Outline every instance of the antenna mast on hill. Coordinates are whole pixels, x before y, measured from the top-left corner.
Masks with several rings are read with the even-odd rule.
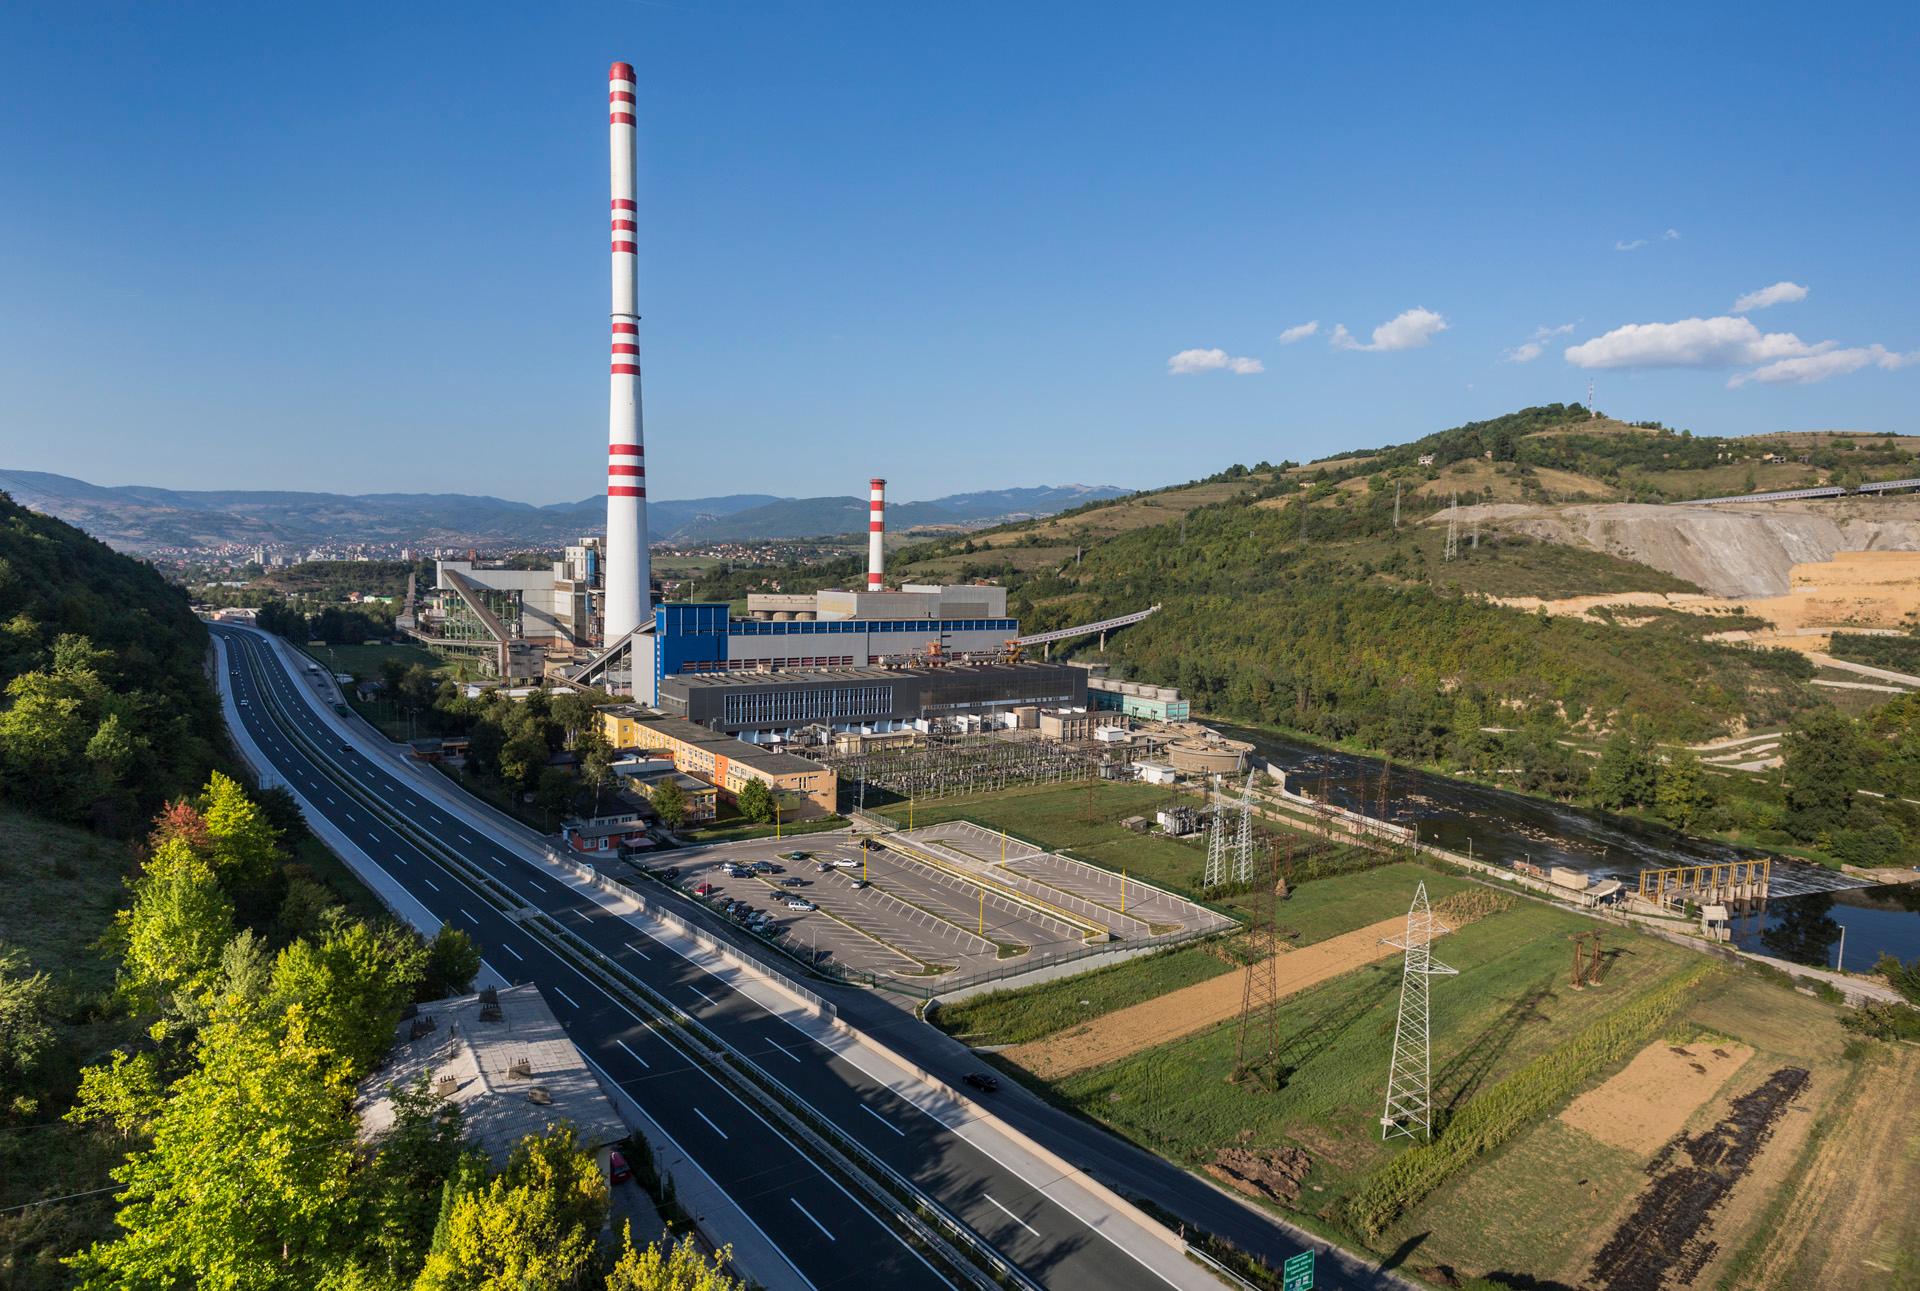
[[[1588,404],[1590,416],[1590,420],[1598,418],[1594,406],[1594,381],[1591,377],[1589,381]]]
[[[1433,917],[1422,881],[1409,908],[1406,932],[1402,938],[1385,939],[1385,943],[1405,950],[1402,988],[1390,1071],[1381,1123],[1384,1140],[1400,1135],[1413,1138],[1417,1129],[1421,1138],[1431,1141],[1431,1050],[1429,1000],[1429,977],[1456,974],[1456,970],[1432,960],[1430,952],[1432,937],[1450,930]]]

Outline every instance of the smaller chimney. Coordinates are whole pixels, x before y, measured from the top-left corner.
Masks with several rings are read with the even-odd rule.
[[[867,590],[871,592],[883,590],[884,581],[884,496],[886,480],[874,477],[870,482],[869,549],[869,563]]]

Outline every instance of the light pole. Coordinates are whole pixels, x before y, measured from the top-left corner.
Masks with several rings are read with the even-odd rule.
[[[1842,924],[1836,964],[1837,971],[1844,973],[1844,951],[1846,935],[1846,925]]]

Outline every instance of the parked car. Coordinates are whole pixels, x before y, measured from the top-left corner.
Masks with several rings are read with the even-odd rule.
[[[861,889],[865,889],[871,885],[867,879],[856,878],[852,880],[852,885],[856,890]]]
[[[812,902],[802,897],[795,896],[789,898],[786,903],[789,909],[805,912],[816,910],[817,906]]]
[[[997,1091],[999,1084],[998,1078],[991,1074],[983,1072],[969,1072],[963,1078],[966,1084],[979,1091],[989,1093]]]
[[[856,859],[842,857],[835,859],[832,863],[835,867],[842,868],[858,868],[860,864]]]
[[[783,880],[781,885],[788,888],[798,888],[808,886],[811,881],[796,877]]]
[[[785,854],[784,859],[793,862],[802,862],[808,859],[809,855],[806,851],[795,850]]]
[[[702,883],[694,888],[694,894],[699,897],[708,897],[714,894],[716,891],[715,887],[710,883]]]
[[[834,867],[830,864],[824,861],[817,864],[816,868],[816,872],[822,874],[828,873]]]
[[[615,1185],[626,1182],[632,1178],[632,1169],[622,1154],[616,1150],[609,1153],[609,1173],[611,1182]]]

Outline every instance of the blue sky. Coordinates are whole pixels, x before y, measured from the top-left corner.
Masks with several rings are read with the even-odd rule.
[[[1606,412],[1725,434],[1816,428],[1920,432],[1917,80],[1920,23],[1910,6],[1371,6],[666,2],[559,5],[14,4],[0,23],[0,464],[109,483],[487,493],[542,502],[592,495],[605,457],[605,69],[617,57],[638,67],[646,431],[654,495],[858,493],[868,475],[887,474],[898,499],[1041,481],[1153,486],[1247,463],[1391,442],[1531,403],[1582,399],[1591,375]]]

